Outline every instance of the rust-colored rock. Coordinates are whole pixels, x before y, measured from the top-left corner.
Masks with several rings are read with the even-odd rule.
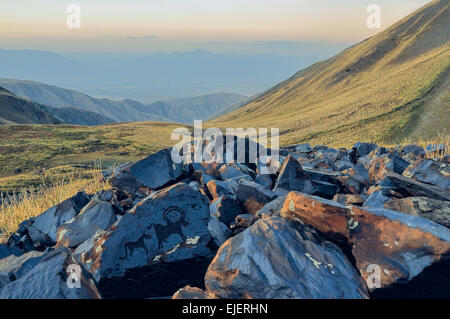
[[[369,265],[378,265],[381,269],[381,287],[386,287],[396,283],[408,281],[422,272],[425,268],[450,256],[450,230],[445,227],[425,219],[401,213],[383,209],[365,209],[355,206],[346,206],[317,197],[307,195],[297,192],[290,192],[287,197],[282,210],[283,217],[304,222],[314,227],[331,240],[337,242],[345,242],[351,249],[358,269],[363,278],[367,280],[371,273],[368,269]]]

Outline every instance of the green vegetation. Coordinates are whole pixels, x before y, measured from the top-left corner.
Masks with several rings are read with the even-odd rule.
[[[103,167],[107,167],[121,163],[138,160],[162,148],[174,145],[174,141],[170,141],[171,131],[181,125],[147,122],[145,123],[132,123],[116,124],[94,127],[59,125],[0,125],[0,191],[7,192],[18,191],[25,187],[47,184],[69,173],[88,174],[94,164],[100,162]]]

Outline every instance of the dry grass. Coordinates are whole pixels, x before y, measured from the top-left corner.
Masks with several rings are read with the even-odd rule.
[[[430,141],[423,141],[418,144],[425,148],[426,146],[430,144],[435,145],[441,145],[444,147],[438,148],[436,146],[436,150],[432,152],[427,154],[427,157],[432,158],[441,158],[445,156],[446,155],[450,154],[450,135],[445,129],[443,132],[438,134],[436,138]]]
[[[1,204],[0,219],[0,243],[5,241],[9,235],[17,229],[20,223],[28,219],[36,216],[59,203],[73,196],[80,191],[84,191],[89,194],[93,194],[101,190],[109,188],[109,186],[102,176],[102,172],[100,166],[96,165],[89,173],[90,177],[86,176],[86,172],[82,175],[71,173],[55,181],[49,185],[45,183],[38,187],[25,189],[18,193],[11,194],[5,196]]]

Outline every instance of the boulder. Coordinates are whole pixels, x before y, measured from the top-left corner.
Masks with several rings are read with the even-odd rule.
[[[370,280],[372,271],[371,265],[375,265],[381,269],[381,287],[388,287],[398,283],[404,283],[419,275],[427,267],[444,262],[450,255],[450,230],[429,220],[384,209],[365,209],[355,206],[346,206],[314,196],[307,195],[297,192],[290,192],[287,197],[281,215],[289,219],[299,220],[314,227],[331,240],[342,245],[350,250],[360,273],[366,281]],[[436,272],[436,276],[443,275]],[[372,289],[377,287],[368,287]]]
[[[39,263],[43,256],[42,252],[35,251],[31,251],[20,256],[11,255],[7,257],[0,260],[0,289],[8,284],[13,281],[19,279],[30,270],[37,264]]]
[[[83,207],[89,203],[91,197],[82,192],[80,192],[73,197],[68,199],[53,207],[36,217],[24,222],[17,232],[22,236],[28,235],[32,242],[33,246],[42,250],[46,247],[52,246],[56,243],[58,228],[64,223],[72,219],[81,211]],[[13,243],[14,246],[19,243]]]
[[[208,226],[210,220],[209,205],[207,198],[184,183],[179,183],[154,193],[141,202],[105,232],[98,232],[95,236],[95,241],[90,240],[79,246],[75,252],[77,257],[93,275],[97,282],[100,290],[105,298],[138,298],[163,297],[171,295],[178,289],[189,284],[198,286],[214,253],[210,247],[211,236]]]
[[[99,299],[101,296],[96,287],[95,283],[90,274],[83,269],[72,256],[67,248],[62,247],[48,253],[40,260],[41,261],[20,278],[8,284],[0,290],[0,299]]]
[[[388,201],[384,203],[384,208],[397,211],[415,216],[418,216],[429,219],[435,222],[450,228],[450,202],[436,200],[424,197],[408,197],[410,198],[396,199]]]
[[[365,143],[357,142],[352,148],[349,155],[350,155],[351,160],[355,163],[357,162],[360,157],[367,155],[379,147],[375,144],[371,143]]]
[[[240,183],[238,187],[236,198],[238,204],[249,214],[253,214],[253,215],[267,203],[271,201],[277,197],[275,193],[254,182],[249,181],[244,179]]]
[[[309,143],[304,143],[306,144],[303,144],[296,146],[294,150],[298,153],[309,153],[313,151],[313,149]]]
[[[108,228],[117,220],[114,209],[110,203],[98,200],[94,200],[89,203],[74,219],[62,225],[58,230],[57,247],[63,246],[71,248],[74,248],[95,234],[99,230],[105,230]]]
[[[213,201],[210,205],[210,212],[211,216],[215,216],[218,220],[228,226],[233,222],[236,216],[242,214],[242,210],[236,203],[233,198],[226,196],[221,196]]]
[[[214,200],[224,195],[232,197],[235,196],[235,192],[233,188],[231,187],[230,183],[222,181],[216,180],[212,180],[207,183],[207,187],[209,192]]]
[[[390,183],[396,187],[397,192],[402,193],[406,197],[426,197],[438,200],[450,201],[450,191],[427,184],[423,183],[417,181],[398,174],[392,173],[387,173],[386,178]]]
[[[117,171],[110,180],[111,185],[117,189],[125,191],[130,194],[133,194],[142,187],[148,188],[153,190],[162,188],[172,182],[174,182],[182,176],[184,172],[182,163],[177,164],[172,161],[170,149],[164,149],[151,155],[144,159],[133,164],[130,164]]]
[[[283,207],[285,199],[286,199],[286,195],[277,198],[266,204],[262,209],[258,210],[255,216],[263,218],[268,218],[274,216],[280,216],[282,207]]]
[[[217,246],[218,247],[219,247],[232,235],[232,231],[224,224],[218,220],[216,216],[211,216],[211,218],[208,224],[208,229]]]
[[[373,161],[371,166],[369,170],[369,178],[372,185],[379,184],[386,176],[387,172],[393,172],[398,174],[402,174],[409,165],[409,163],[404,160],[400,157],[392,154],[386,154],[377,158]]]
[[[304,166],[309,168],[322,170],[323,171],[338,171],[338,169],[332,160],[325,155],[321,155],[323,156],[316,157],[315,159],[304,164]]]
[[[443,163],[437,162],[431,159],[424,158],[417,161],[410,165],[402,174],[406,177],[411,178],[422,183],[430,184],[445,190],[450,191],[450,165]]]
[[[255,179],[255,182],[259,184],[268,189],[272,189],[273,185],[273,180],[271,175],[265,174],[264,175],[258,174]]]
[[[219,172],[221,179],[225,181],[227,180],[234,179],[239,179],[243,178],[249,180],[249,181],[253,181],[253,179],[250,175],[246,170],[244,170],[236,165],[232,164],[228,165],[225,164],[220,167]]]
[[[339,247],[325,240],[311,228],[304,225],[291,223],[279,217],[272,217],[268,219],[261,219],[248,229],[224,243],[220,248],[210,266],[205,276],[206,294],[221,298],[241,299],[246,298],[256,299],[317,298],[368,298],[365,284]]]
[[[2,244],[0,244],[0,260],[7,257],[12,255],[15,256],[19,256],[24,253],[23,251],[19,249],[14,247],[10,247],[6,245]]]
[[[366,200],[368,196],[364,195],[354,194],[336,194],[333,199],[333,201],[335,201],[341,204],[348,205],[353,205],[362,206]]]
[[[400,151],[402,155],[412,154],[413,156],[418,157],[426,154],[424,149],[421,147],[417,145],[413,144],[409,144],[402,147]]]
[[[231,229],[235,235],[243,231],[253,225],[259,218],[260,217],[248,214],[244,214],[236,216],[235,220],[230,226]]]
[[[273,189],[275,192],[279,189],[289,190],[296,190],[301,191],[307,193],[313,193],[313,188],[311,180],[309,176],[305,174],[300,164],[297,160],[290,156],[288,156],[281,167],[280,172]]]

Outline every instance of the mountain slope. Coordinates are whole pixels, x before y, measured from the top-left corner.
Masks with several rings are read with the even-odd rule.
[[[94,112],[82,110],[82,109],[71,107],[65,107],[57,108],[39,105],[43,110],[50,114],[59,119],[66,124],[68,124],[94,126],[109,124],[115,123],[115,121],[107,117]]]
[[[69,106],[82,109],[86,111],[97,113],[118,122],[139,121],[152,120],[151,116],[136,109],[136,103],[143,106],[140,102],[130,100],[114,101],[106,99],[97,99],[76,91],[57,87],[33,81],[28,81],[8,79],[0,79],[0,86],[2,86],[19,96],[30,99],[42,104],[57,108]]]
[[[43,110],[36,104],[19,97],[0,87],[0,124],[59,124],[63,122]]]
[[[220,93],[168,101],[162,101],[147,105],[137,101],[129,99],[117,101],[94,98],[82,93],[73,90],[65,89],[33,81],[29,81],[9,79],[0,79],[0,85],[17,95],[54,108],[72,107],[99,114],[103,119],[96,117],[98,124],[105,124],[113,122],[156,121],[186,123],[193,123],[193,119],[210,119],[216,113],[236,105],[240,105],[249,98],[243,95],[228,93]],[[65,114],[61,111],[49,111],[53,114],[59,117],[67,123],[74,124],[84,124],[76,120],[71,119],[67,108]],[[76,115],[73,111],[71,114]]]
[[[377,35],[358,44],[325,61],[317,63],[301,71],[258,97],[248,104],[231,113],[213,120],[207,125],[223,127],[279,127],[283,143],[293,143],[307,141],[315,143],[348,145],[359,140],[387,142],[396,142],[411,137],[419,137],[427,138],[435,134],[437,129],[450,128],[448,98],[448,76],[450,61],[450,45],[449,41],[450,29],[450,2],[446,0],[432,2]],[[438,123],[433,123],[431,115],[424,119],[424,114],[437,104],[440,111],[445,118]]]
[[[166,101],[167,102],[161,101],[148,105],[144,110],[148,113],[161,115],[161,118],[169,119],[174,122],[180,123],[193,124],[193,121],[201,119],[205,120],[213,118],[217,113],[237,105],[241,105],[248,101],[248,97],[243,95],[228,93],[217,93],[203,96]]]

